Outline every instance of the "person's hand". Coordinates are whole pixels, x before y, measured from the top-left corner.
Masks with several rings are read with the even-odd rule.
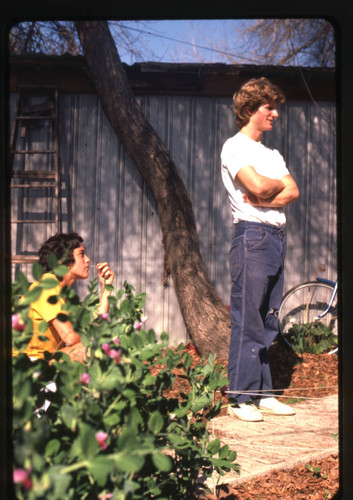
[[[103,287],[106,285],[112,285],[114,278],[115,274],[109,266],[107,262],[103,262],[105,263],[98,263],[96,266],[98,273],[98,278],[101,285]]]
[[[263,200],[260,199],[260,198],[249,192],[250,193],[244,193],[243,196],[243,200],[247,203],[253,206],[260,206],[263,204]]]

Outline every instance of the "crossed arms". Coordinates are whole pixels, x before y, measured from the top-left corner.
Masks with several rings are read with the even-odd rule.
[[[274,179],[258,174],[252,165],[240,169],[236,177],[237,179],[248,192],[243,194],[244,201],[254,206],[269,208],[280,208],[285,206],[299,198],[299,190],[294,180],[290,174],[286,175],[280,179]]]

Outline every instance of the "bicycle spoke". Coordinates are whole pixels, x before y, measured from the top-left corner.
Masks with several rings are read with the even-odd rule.
[[[293,346],[294,343],[299,342],[304,339],[299,339],[299,332],[303,333],[302,325],[314,325],[315,329],[308,329],[317,335],[319,331],[324,332],[325,329],[337,335],[337,298],[334,292],[334,286],[330,284],[317,281],[318,282],[309,282],[296,286],[284,296],[279,312],[279,316],[281,332],[287,343]],[[319,330],[317,328],[320,324],[324,326]],[[298,349],[303,347],[299,345]]]

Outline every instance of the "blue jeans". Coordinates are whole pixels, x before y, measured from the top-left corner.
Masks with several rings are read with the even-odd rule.
[[[284,261],[286,245],[286,237],[283,229],[274,226],[253,222],[241,221],[236,225],[230,252],[230,266],[232,282],[230,303],[231,325],[231,335],[228,365],[229,391],[229,399],[234,399],[239,403],[252,401],[255,395],[262,391],[267,395],[272,395],[272,381],[267,354],[268,350],[278,333],[278,312],[282,298],[284,277]],[[244,390],[253,394],[242,394]]]

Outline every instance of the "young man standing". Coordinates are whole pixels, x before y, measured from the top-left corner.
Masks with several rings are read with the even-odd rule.
[[[69,355],[72,360],[81,362],[86,359],[86,349],[83,345],[79,335],[74,329],[69,319],[62,321],[62,317],[57,316],[66,314],[63,308],[64,300],[60,295],[60,290],[66,286],[71,287],[77,280],[88,278],[90,258],[86,254],[82,244],[83,240],[77,233],[61,233],[53,236],[44,243],[39,250],[39,262],[45,272],[41,279],[57,279],[57,287],[49,289],[43,289],[39,298],[30,306],[29,315],[33,324],[33,336],[24,351],[27,355],[36,358],[44,358],[44,351],[53,352],[58,350]],[[109,305],[108,300],[110,292],[106,289],[106,285],[112,285],[114,278],[114,273],[106,262],[97,264],[98,278],[102,289],[97,313],[102,314],[108,312]],[[68,271],[60,282],[48,268],[48,259],[51,254],[55,255],[61,264],[67,265]],[[39,326],[44,319],[49,326],[44,333],[40,333]],[[39,338],[43,335],[49,339],[44,341]],[[37,287],[38,282],[31,284],[31,288]],[[53,300],[49,298],[56,295],[59,299]]]
[[[240,131],[224,143],[221,154],[222,166],[222,178],[230,200],[234,225],[234,230],[230,253],[230,266],[232,283],[230,303],[231,323],[231,335],[228,366],[230,413],[245,421],[263,421],[261,410],[280,415],[293,415],[294,411],[273,397],[272,380],[266,353],[278,332],[278,315],[283,289],[284,260],[286,244],[284,207],[299,198],[298,188],[279,152],[265,147],[261,142],[263,132],[272,130],[274,120],[278,117],[277,104],[285,101],[283,91],[263,77],[246,82],[233,97],[236,120]]]

